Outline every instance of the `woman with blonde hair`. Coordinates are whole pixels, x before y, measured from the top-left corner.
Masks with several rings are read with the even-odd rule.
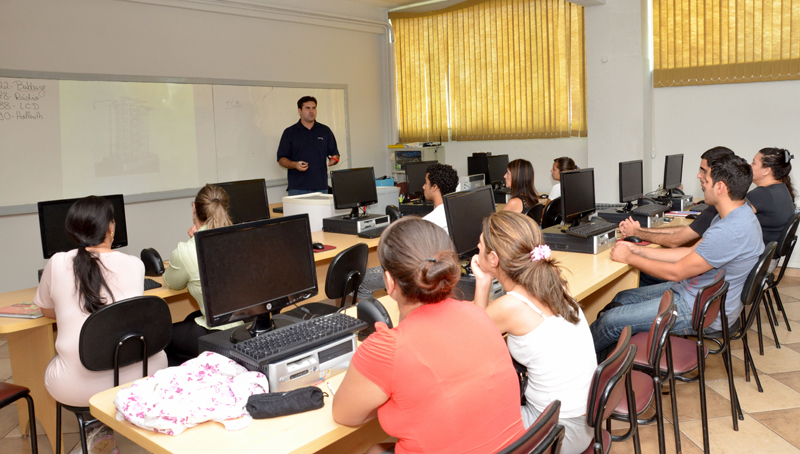
[[[510,199],[503,210],[519,213],[522,213],[527,209],[539,204],[539,195],[535,188],[534,179],[534,169],[532,165],[529,161],[522,159],[517,159],[510,162],[507,167],[507,171],[504,177],[506,186],[511,190]]]
[[[378,248],[378,257],[385,271],[386,290],[398,304],[399,322],[392,330],[382,323],[376,323],[376,332],[368,337],[356,351],[341,386],[335,395],[332,410],[334,420],[340,424],[356,426],[378,417],[383,430],[399,440],[394,446],[375,445],[367,453],[495,453],[524,433],[519,407],[518,381],[502,337],[485,312],[469,303],[450,298],[450,294],[460,277],[460,266],[450,238],[445,231],[429,221],[409,216],[391,224],[382,235]]]
[[[527,368],[528,385],[524,392],[527,402],[521,409],[524,425],[529,428],[549,403],[557,399],[562,402],[559,423],[566,427],[562,453],[582,453],[593,439],[593,431],[586,423],[587,401],[592,378],[597,365],[592,335],[583,312],[573,297],[568,293],[565,280],[548,247],[544,243],[541,231],[532,219],[520,214],[504,211],[484,219],[478,254],[472,258],[472,269],[476,279],[475,305],[484,309],[500,331],[508,334],[508,348],[513,358]],[[489,303],[489,291],[493,277],[497,279],[507,294]]]
[[[184,321],[174,324],[172,341],[165,350],[168,357],[170,366],[176,366],[199,355],[198,338],[215,330],[227,329],[242,324],[239,322],[210,328],[206,322],[195,242],[194,234],[199,231],[232,225],[228,212],[229,198],[225,190],[217,186],[207,184],[198,192],[192,205],[193,222],[188,232],[190,240],[180,243],[170,256],[170,262],[164,274],[164,280],[168,287],[175,289],[187,288],[198,304],[200,309],[188,315]]]

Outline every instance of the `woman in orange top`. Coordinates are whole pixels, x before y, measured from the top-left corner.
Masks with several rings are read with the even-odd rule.
[[[375,445],[367,453],[460,453],[483,454],[498,451],[524,433],[519,407],[519,384],[502,336],[484,311],[468,302],[452,300],[449,296],[460,276],[459,264],[451,240],[442,229],[427,221],[414,217],[406,217],[390,225],[383,234],[378,249],[379,260],[384,269],[387,293],[398,303],[400,323],[393,329],[376,322],[376,331],[357,350],[340,388],[335,396],[332,409],[335,422],[346,425],[361,425],[378,416],[383,430],[399,440],[395,446]]]

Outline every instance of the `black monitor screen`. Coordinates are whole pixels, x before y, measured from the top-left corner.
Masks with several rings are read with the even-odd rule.
[[[46,259],[59,252],[65,252],[77,248],[78,243],[71,238],[66,230],[66,219],[67,213],[72,204],[79,199],[75,198],[42,202],[38,202],[38,212],[43,254]],[[128,245],[124,201],[123,194],[102,196],[111,201],[114,210],[115,232],[112,248],[120,248]]]
[[[565,221],[573,221],[578,220],[582,217],[592,213],[595,209],[595,197],[593,168],[589,168],[565,172],[561,172],[560,176],[561,186],[561,200],[563,217]]]
[[[664,179],[663,184],[663,189],[668,190],[678,188],[682,182],[682,174],[683,154],[678,154],[674,155],[670,155],[666,156],[665,163]]]
[[[428,167],[438,163],[438,161],[420,161],[418,162],[410,162],[406,164],[406,179],[408,190],[408,195],[413,196],[423,196],[423,185],[424,185]]]
[[[484,186],[476,189],[448,194],[443,199],[449,235],[453,241],[456,251],[461,258],[465,258],[478,252],[478,245],[482,231],[482,221],[496,211],[493,189],[489,186]]]
[[[620,202],[631,202],[643,196],[643,160],[635,160],[637,161],[619,162],[619,178]]]
[[[254,180],[247,180],[217,183],[212,183],[225,190],[229,197],[229,214],[233,223],[235,224],[270,218],[269,205],[266,186],[265,179],[256,179]]]
[[[488,164],[489,178],[488,183],[500,182],[504,181],[504,176],[507,171],[509,160],[508,155],[493,155],[487,157]]]
[[[355,208],[371,204],[378,203],[377,189],[374,174],[374,168],[370,167],[341,170],[331,172],[331,181],[335,207],[339,209]]]
[[[277,313],[301,295],[317,293],[317,281],[308,214],[302,214],[200,231],[195,234],[199,270],[207,321],[212,327],[265,314]]]

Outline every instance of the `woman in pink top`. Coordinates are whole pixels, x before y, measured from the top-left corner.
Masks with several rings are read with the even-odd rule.
[[[55,254],[47,263],[33,302],[41,308],[44,315],[57,321],[58,334],[55,346],[57,354],[50,362],[45,373],[45,384],[48,391],[57,401],[67,405],[88,407],[90,396],[113,387],[113,371],[97,372],[90,371],[83,367],[79,355],[79,339],[82,326],[89,315],[106,304],[143,294],[144,266],[138,258],[111,250],[115,227],[112,204],[104,198],[91,196],[75,202],[69,209],[66,219],[66,228],[69,235],[80,244],[78,248],[67,252]],[[120,369],[120,384],[141,378],[142,365],[137,363]],[[167,366],[166,355],[161,352],[150,358],[148,370],[152,373]],[[90,441],[97,440],[100,429],[87,437]]]
[[[395,446],[375,445],[367,453],[395,452],[399,454],[412,453],[490,453],[498,451],[524,433],[519,407],[519,387],[509,354],[501,335],[484,311],[469,303],[450,299],[449,295],[460,277],[459,263],[450,239],[444,231],[432,223],[415,217],[406,217],[390,225],[382,235],[378,249],[379,260],[384,269],[387,293],[398,303],[400,322],[391,330],[383,323],[376,323],[376,332],[359,346],[333,403],[333,416],[336,422],[346,425],[361,425],[378,416],[383,430],[399,440]]]

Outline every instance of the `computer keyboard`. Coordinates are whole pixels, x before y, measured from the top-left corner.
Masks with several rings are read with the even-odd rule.
[[[578,226],[571,227],[563,231],[566,234],[583,238],[589,238],[616,229],[617,225],[603,220],[598,220],[581,224]]]
[[[239,359],[247,363],[254,363],[262,366],[290,356],[299,354],[318,346],[326,344],[359,331],[367,327],[367,323],[363,321],[341,313],[335,313],[328,315],[314,318],[270,331],[256,337],[234,344],[231,348],[231,356],[235,359]]]
[[[362,238],[366,238],[370,239],[379,238],[383,232],[389,225],[382,225],[384,226],[377,227],[367,230],[361,232],[357,235]]]
[[[162,287],[162,285],[156,281],[151,279],[145,278],[144,281],[144,289],[145,291],[154,289]]]
[[[669,210],[667,206],[659,204],[649,204],[637,206],[630,212],[648,216],[665,212]]]
[[[704,203],[698,203],[689,208],[688,211],[696,211],[700,212],[705,210],[709,208],[709,205],[708,205]]]

